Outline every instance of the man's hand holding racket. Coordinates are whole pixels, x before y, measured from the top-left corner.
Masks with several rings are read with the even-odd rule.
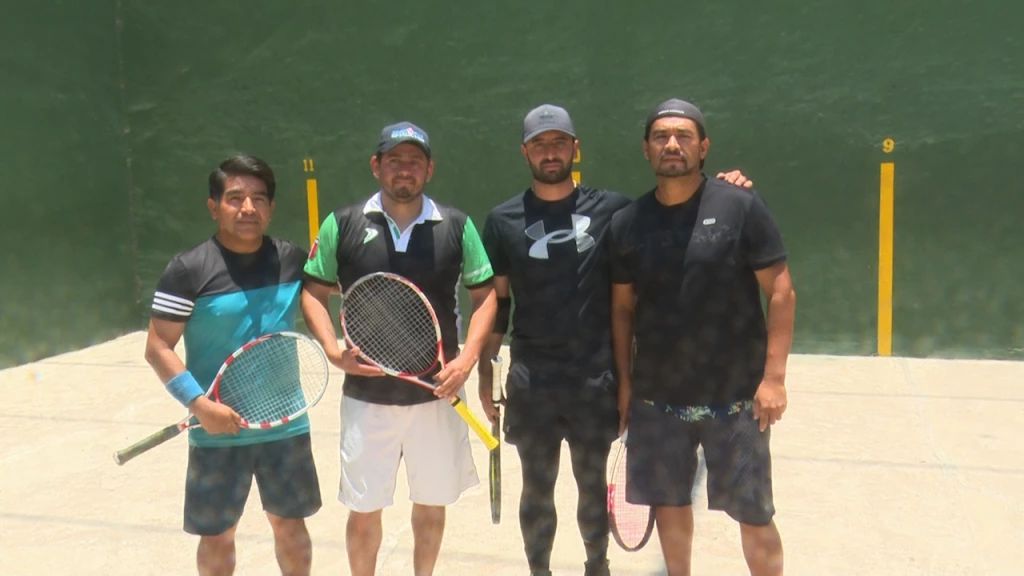
[[[378,367],[363,363],[359,361],[359,351],[358,347],[354,347],[343,350],[336,349],[326,352],[328,358],[331,363],[346,373],[360,376],[375,377],[386,376],[385,372]]]
[[[437,383],[437,387],[434,391],[435,396],[439,398],[449,399],[457,395],[468,379],[476,361],[471,358],[467,355],[460,355],[453,360],[445,365],[433,378]]]
[[[482,409],[490,424],[494,424],[500,415],[500,411],[493,399],[494,383],[494,367],[492,362],[480,362],[478,365],[478,392],[481,403]],[[502,397],[498,404],[504,405],[506,400]],[[491,348],[497,349],[497,346],[488,346]]]
[[[226,434],[237,435],[244,422],[243,418],[229,406],[213,401],[205,395],[197,398],[189,407],[198,420],[201,427],[209,434]]]
[[[238,434],[240,428],[268,429],[284,425],[303,415],[322,398],[329,380],[328,361],[321,347],[309,337],[295,332],[281,331],[260,336],[244,344],[225,359],[208,389],[192,399],[195,389],[203,390],[190,371],[185,370],[179,359],[169,367],[165,364],[160,365],[168,391],[183,403],[188,401],[189,414],[184,418],[115,453],[114,461],[121,465],[190,429],[201,427],[209,434]],[[173,354],[174,337],[169,342],[153,334],[160,329],[152,327],[158,320],[151,321],[151,336],[147,346],[155,346]],[[173,369],[182,370],[168,379]],[[164,346],[158,346],[152,342],[162,342]]]
[[[500,416],[500,409],[497,405],[505,405],[507,401],[503,398],[496,403],[492,398],[494,389],[493,384],[487,385],[481,383],[479,387],[479,393],[482,409],[489,422],[493,425]]]

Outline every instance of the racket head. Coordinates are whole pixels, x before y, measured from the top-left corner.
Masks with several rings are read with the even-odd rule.
[[[626,469],[627,455],[626,433],[624,433],[617,449],[608,484],[608,508],[610,532],[618,545],[625,551],[633,552],[642,549],[647,543],[652,535],[655,522],[655,515],[651,506],[633,504],[626,501],[627,467]]]
[[[444,365],[442,336],[435,311],[424,293],[413,283],[403,276],[388,272],[376,272],[361,277],[344,291],[341,305],[340,322],[343,336],[348,346],[359,348],[360,356],[369,363],[380,368],[389,375],[421,380],[427,386],[432,385],[422,377]]]
[[[213,400],[229,406],[243,418],[243,427],[266,429],[284,425],[303,415],[324,396],[329,378],[328,361],[323,351],[315,341],[301,333],[281,331],[256,338],[235,351],[222,365],[210,387]]]

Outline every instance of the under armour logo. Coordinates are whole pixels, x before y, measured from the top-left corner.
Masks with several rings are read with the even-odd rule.
[[[558,244],[575,240],[578,254],[595,246],[596,242],[586,231],[589,227],[591,220],[588,216],[573,214],[572,218],[573,230],[563,229],[550,232],[546,232],[543,221],[539,221],[530,226],[525,230],[525,234],[535,241],[530,247],[528,256],[538,259],[549,259],[548,243]]]

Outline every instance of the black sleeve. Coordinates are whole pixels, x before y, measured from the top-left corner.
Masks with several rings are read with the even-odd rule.
[[[783,244],[781,233],[771,213],[763,199],[759,194],[753,191],[751,200],[749,204],[742,231],[742,238],[748,262],[754,270],[761,270],[786,260],[787,252]]]
[[[168,265],[158,281],[151,306],[151,317],[166,320],[183,322],[188,321],[192,313],[196,296],[195,289],[187,269],[181,261],[179,257],[175,257]]]
[[[299,245],[289,241],[283,241],[282,244],[285,248],[281,261],[282,270],[281,277],[281,281],[285,283],[297,281],[301,282],[304,277],[304,267],[308,259],[310,252]]]
[[[493,271],[495,276],[508,276],[510,266],[508,256],[503,246],[496,212],[492,211],[487,217],[485,223],[482,237],[482,241]]]
[[[627,254],[625,239],[628,228],[628,223],[624,213],[620,212],[613,217],[606,235],[604,246],[609,262],[611,280],[613,284],[631,284],[635,282],[635,270],[633,266],[634,259]]]

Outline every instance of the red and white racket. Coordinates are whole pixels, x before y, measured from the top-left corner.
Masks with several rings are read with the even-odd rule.
[[[444,351],[440,328],[435,312],[423,292],[409,280],[399,275],[386,272],[377,272],[361,277],[344,291],[341,307],[341,328],[348,347],[358,347],[361,358],[390,375],[431,390],[436,389],[437,384],[428,376],[444,366]],[[453,407],[491,451],[498,446],[498,441],[474,415],[457,395],[449,399]]]
[[[304,335],[292,332],[278,332],[260,337],[245,344],[224,361],[206,395],[212,400],[230,407],[243,418],[243,427],[267,429],[283,425],[304,414],[322,398],[328,384],[328,362],[325,354],[315,341]],[[190,413],[183,420],[169,426],[114,454],[114,461],[120,465],[188,430],[199,426],[198,420]]]
[[[632,504],[626,501],[627,473],[626,467],[627,455],[626,439],[628,430],[621,437],[608,482],[608,498],[607,502],[611,534],[619,546],[629,552],[638,551],[646,545],[652,534],[655,523],[653,506]]]

